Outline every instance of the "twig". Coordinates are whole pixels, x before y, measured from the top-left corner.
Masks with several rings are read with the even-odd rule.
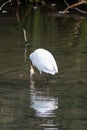
[[[73,8],[79,12],[86,14],[87,14],[87,11],[84,11],[74,6],[71,7],[75,7]],[[69,3],[65,0],[64,1],[64,2],[67,6],[67,7],[64,11],[68,10],[70,7]],[[87,4],[87,2],[85,1],[81,2],[77,4],[80,5],[84,3]]]
[[[7,1],[0,6],[0,12],[4,6],[10,2],[12,2],[12,0],[9,0]]]

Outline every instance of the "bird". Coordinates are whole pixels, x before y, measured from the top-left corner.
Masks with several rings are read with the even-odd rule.
[[[42,48],[39,48],[37,49],[30,54],[29,57],[29,58],[31,62],[30,73],[31,77],[35,72],[34,71],[34,67],[35,67],[39,70],[40,74],[43,72],[48,74],[55,75],[57,72],[58,74],[58,66],[53,56],[49,51]]]

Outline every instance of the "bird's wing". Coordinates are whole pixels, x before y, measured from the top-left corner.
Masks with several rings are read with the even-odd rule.
[[[35,66],[41,71],[50,73],[49,72],[51,73],[52,71],[54,71],[52,72],[57,71],[57,66],[55,60],[51,54],[51,53],[48,52],[48,51],[45,51],[41,52],[39,54],[39,52],[34,55],[34,60]]]

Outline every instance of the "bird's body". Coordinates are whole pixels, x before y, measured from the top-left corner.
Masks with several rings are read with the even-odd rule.
[[[30,54],[30,59],[34,67],[35,66],[40,72],[40,73],[43,72],[54,75],[57,73],[58,73],[58,68],[55,60],[52,54],[48,51],[44,49],[38,48],[40,49],[35,50],[34,52]]]

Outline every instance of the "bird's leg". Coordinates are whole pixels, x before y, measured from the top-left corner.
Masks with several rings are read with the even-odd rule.
[[[33,82],[32,78],[35,73],[34,70],[33,65],[31,63],[30,70],[30,82]]]

